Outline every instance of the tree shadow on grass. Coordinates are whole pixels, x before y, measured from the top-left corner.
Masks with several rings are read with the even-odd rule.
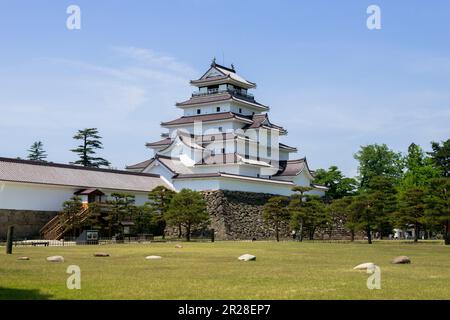
[[[36,289],[24,289],[8,288],[0,287],[0,300],[47,300],[51,298],[52,296],[48,294],[41,293],[40,290]]]

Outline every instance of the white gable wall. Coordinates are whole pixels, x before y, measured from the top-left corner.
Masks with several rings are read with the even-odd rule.
[[[142,172],[146,173],[157,174],[165,178],[169,183],[173,183],[172,182],[173,173],[168,169],[164,166],[160,164],[156,161],[154,161],[154,162]]]

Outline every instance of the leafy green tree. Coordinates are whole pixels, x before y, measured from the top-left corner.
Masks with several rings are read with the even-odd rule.
[[[329,189],[325,192],[325,196],[329,199],[338,199],[350,195],[354,193],[357,187],[357,182],[355,179],[346,177],[344,176],[337,166],[332,166],[327,170],[323,169],[319,169],[315,171],[315,177],[314,182],[324,185]]]
[[[442,142],[442,146],[439,142],[432,142],[431,145],[433,151],[428,153],[431,157],[435,166],[441,173],[443,177],[450,177],[450,139],[446,139],[448,140]]]
[[[431,179],[436,178],[440,176],[440,172],[435,167],[431,158],[426,156],[421,147],[413,143],[408,147],[408,153],[405,157],[404,160],[406,171],[400,184],[400,189],[405,189],[417,187],[427,187]]]
[[[435,227],[438,232],[442,232],[444,236],[445,244],[450,245],[450,178],[439,178],[433,180],[430,184],[426,200],[425,211],[425,221],[430,225]]]
[[[190,242],[192,228],[199,225],[206,225],[209,221],[209,215],[207,211],[206,203],[202,195],[198,192],[188,189],[182,189],[181,191],[173,196],[165,214],[165,219],[168,225],[176,226],[180,225],[184,227],[186,231],[186,240]]]
[[[73,163],[87,167],[93,167],[110,166],[110,162],[100,157],[95,157],[96,151],[103,148],[103,144],[100,140],[102,137],[98,135],[98,129],[94,128],[88,128],[81,130],[79,130],[77,134],[72,137],[76,140],[81,140],[82,142],[77,148],[70,150],[79,155],[79,159]]]
[[[47,157],[47,155],[45,151],[44,152],[43,143],[40,141],[36,141],[38,142],[34,142],[28,151],[28,157],[27,155],[28,160],[37,161],[45,161],[45,160]]]
[[[395,215],[396,224],[401,228],[408,228],[410,224],[414,226],[415,233],[414,242],[418,241],[419,233],[424,221],[425,204],[425,200],[426,194],[423,188],[415,187],[411,187],[399,193],[398,202],[398,210]]]
[[[81,226],[81,223],[78,214],[83,210],[83,206],[81,198],[77,196],[73,196],[70,200],[64,202],[62,211],[58,214],[61,222],[65,227],[65,232],[72,231],[72,236],[76,236],[78,231]]]
[[[165,219],[165,215],[169,207],[171,201],[176,192],[167,188],[163,186],[157,186],[150,192],[148,196],[149,202],[146,203],[146,205],[149,209],[151,216],[151,223],[156,225],[157,234],[162,234],[164,239],[165,233],[166,223]],[[181,229],[181,225],[179,225],[179,229]]]
[[[281,196],[277,196],[269,199],[266,203],[263,208],[263,219],[275,229],[276,241],[279,241],[279,231],[282,223],[288,221],[290,217],[289,212],[287,208],[288,198]]]
[[[403,163],[401,154],[391,150],[384,144],[380,145],[374,144],[372,145],[362,146],[360,151],[359,151],[353,156],[359,163],[358,167],[360,187],[363,189],[367,188],[373,178],[379,176],[383,176],[391,178],[393,181],[397,181],[402,177],[403,169]]]

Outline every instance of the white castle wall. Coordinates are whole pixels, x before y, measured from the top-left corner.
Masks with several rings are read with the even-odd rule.
[[[82,188],[63,186],[54,186],[39,184],[34,184],[7,182],[0,182],[0,209],[24,210],[41,211],[61,211],[63,203],[73,197],[74,193]],[[121,190],[100,190],[104,192],[107,199],[111,199],[111,193],[125,193],[134,195],[136,205],[142,205],[148,201],[147,192],[141,192]]]

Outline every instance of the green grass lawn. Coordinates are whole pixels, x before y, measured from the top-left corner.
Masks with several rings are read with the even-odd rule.
[[[131,244],[108,246],[35,247],[14,247],[14,255],[4,255],[4,248],[0,248],[0,299],[450,299],[450,247],[436,244],[409,244],[390,241],[369,245],[361,243],[346,243],[242,242],[184,243],[181,249],[175,248],[175,243]],[[365,262],[373,262],[381,268],[381,290],[370,290],[366,288],[367,273],[353,270],[353,266]],[[66,270],[69,265],[78,265],[81,269],[81,290],[67,290],[66,285]],[[389,260],[399,255],[408,255],[413,262],[409,265],[392,265]],[[62,263],[48,263],[45,258],[51,255],[63,255],[66,261]],[[249,262],[238,261],[237,257],[245,253],[257,255],[257,260]],[[109,252],[110,258],[93,258],[93,252]],[[163,260],[145,260],[146,255],[161,255]],[[32,260],[26,261],[15,260],[20,256],[28,256]]]

